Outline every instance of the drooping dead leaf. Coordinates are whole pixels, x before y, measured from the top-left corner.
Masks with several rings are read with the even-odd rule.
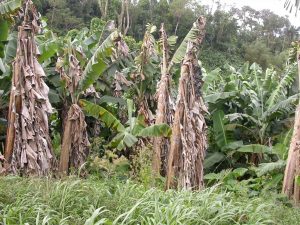
[[[118,71],[115,72],[115,73],[113,85],[114,87],[114,94],[116,97],[120,97],[123,93],[123,89],[122,86],[124,85],[128,87],[132,85],[134,83],[131,81],[127,80],[123,73],[122,73]]]
[[[197,190],[203,188],[203,164],[205,153],[207,148],[206,131],[206,124],[203,114],[207,112],[207,110],[202,99],[200,89],[202,84],[201,73],[201,69],[198,63],[197,55],[198,48],[202,41],[204,36],[205,19],[201,17],[197,20],[197,24],[202,32],[200,33],[195,42],[188,42],[187,51],[181,66],[181,73],[178,90],[177,100],[175,110],[175,115],[172,130],[171,145],[168,160],[167,177],[166,188],[180,188]]]
[[[78,88],[79,83],[82,78],[82,71],[79,62],[76,58],[74,54],[69,54],[68,70],[66,73],[62,65],[60,67],[60,60],[58,61],[56,70],[60,72],[61,78],[67,81],[67,88],[71,96],[73,103],[69,109],[64,127],[62,145],[61,156],[60,160],[59,171],[63,173],[68,173],[70,168],[78,169],[84,164],[89,153],[89,149],[90,145],[89,141],[86,127],[85,116],[81,108],[77,105],[78,100],[75,94]]]
[[[161,35],[161,40],[163,55],[163,59],[161,67],[161,79],[158,85],[156,96],[157,100],[157,106],[155,124],[160,124],[165,123],[171,125],[172,122],[173,112],[170,93],[170,77],[168,69],[169,64],[169,60],[167,35],[162,24],[160,31]],[[168,151],[170,147],[170,142],[168,138],[160,137],[155,137],[153,140],[153,153],[152,166],[153,172],[155,176],[161,175],[165,175],[166,172]]]
[[[69,109],[64,131],[62,143],[62,147],[59,171],[63,173],[67,173],[70,168],[78,169],[84,164],[89,153],[89,149],[90,145],[89,141],[86,127],[87,127],[85,120],[85,116],[81,108],[77,104],[73,104]]]
[[[5,157],[7,161],[7,170],[14,173],[20,173],[40,175],[44,175],[51,171],[54,159],[49,133],[48,120],[48,114],[52,112],[52,108],[48,98],[49,89],[43,79],[45,75],[42,67],[37,60],[38,49],[34,39],[35,35],[40,29],[39,24],[40,24],[38,15],[33,4],[30,0],[26,0],[24,4],[23,15],[24,19],[21,26],[19,26],[18,41],[17,51],[15,60],[13,64],[13,70],[12,87],[10,99],[10,106],[8,118],[9,120],[5,153]]]

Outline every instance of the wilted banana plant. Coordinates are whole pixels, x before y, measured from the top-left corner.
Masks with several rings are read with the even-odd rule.
[[[95,52],[86,65],[84,70],[82,70],[79,62],[76,57],[76,53],[81,53],[71,48],[69,48],[66,62],[61,64],[60,60],[57,65],[57,69],[60,73],[63,80],[65,81],[72,100],[72,104],[68,112],[66,121],[64,125],[64,130],[59,168],[59,172],[63,174],[68,173],[70,167],[71,168],[79,169],[83,164],[85,162],[89,152],[89,143],[84,113],[78,103],[80,96],[88,91],[94,91],[92,85],[109,67],[119,56],[128,54],[128,49],[126,45],[123,41],[121,35],[118,31],[114,31],[103,41],[95,51]],[[66,72],[64,66],[68,68]]]
[[[155,124],[165,123],[170,125],[172,122],[173,113],[172,110],[172,105],[170,93],[170,85],[169,62],[169,52],[168,39],[164,27],[162,23],[160,31],[161,36],[160,40],[162,49],[162,53],[161,78],[158,86],[156,95],[157,99],[157,106]],[[154,176],[157,176],[161,174],[165,176],[166,167],[167,163],[166,162],[169,149],[170,145],[170,142],[168,138],[160,137],[155,137],[153,141],[153,151],[152,168]]]
[[[300,144],[299,146],[300,138],[300,104],[299,102],[295,114],[295,118],[293,134],[292,139],[290,145],[286,167],[284,177],[282,192],[286,194],[290,198],[294,199],[295,204],[299,205],[300,201]],[[300,40],[294,47],[294,51],[298,66],[298,70],[299,80],[300,82]],[[300,91],[300,83],[299,88]]]
[[[206,132],[206,125],[203,114],[207,112],[207,110],[203,102],[200,89],[202,85],[201,69],[198,63],[197,56],[199,46],[202,42],[205,32],[205,24],[206,22],[204,17],[199,17],[193,26],[195,34],[193,41],[189,40],[183,43],[186,44],[186,52],[181,67],[181,73],[178,90],[177,100],[175,108],[175,114],[172,129],[171,145],[168,160],[167,174],[166,189],[172,188],[199,189],[203,187],[203,161],[207,147]]]
[[[157,71],[155,65],[157,57],[157,53],[155,47],[156,43],[153,34],[156,30],[156,26],[148,24],[146,30],[139,55],[135,59],[135,68],[131,75],[131,79],[134,84],[133,86],[135,90],[136,94],[136,100],[139,110],[139,114],[144,116],[146,122],[149,124],[153,123],[154,118],[149,106],[149,101],[152,97],[151,93],[151,88],[156,81],[155,76]]]
[[[167,39],[165,32],[162,26],[161,33],[162,33],[160,42],[163,54],[162,58],[161,77],[161,81],[159,82],[156,96],[158,97],[157,109],[156,116],[156,123],[160,124],[159,123],[163,120],[164,123],[171,125],[174,115],[174,109],[172,97],[170,94],[171,89],[170,84],[171,78],[171,74],[175,74],[176,70],[180,70],[180,64],[184,58],[187,50],[187,46],[188,42],[196,42],[199,35],[200,30],[201,26],[193,26],[177,49],[173,56],[171,60],[169,60],[169,54],[170,48],[174,47],[177,38],[171,37]],[[154,150],[152,163],[153,171],[156,177],[161,171],[161,175],[165,175],[167,168],[167,161],[169,148],[170,148],[168,139],[164,139],[160,138],[154,138],[153,147],[154,145]]]
[[[60,159],[59,170],[61,172],[68,172],[69,167],[78,169],[85,161],[88,154],[90,145],[89,141],[86,127],[85,116],[78,104],[78,99],[75,93],[76,93],[80,81],[82,77],[82,71],[79,62],[76,57],[76,52],[71,50],[67,57],[67,66],[63,65],[63,60],[59,57],[57,64],[56,69],[60,74],[61,78],[64,82],[72,100],[72,104],[68,110],[67,117],[63,126],[64,127]],[[64,67],[68,67],[66,71]]]
[[[9,107],[7,137],[5,151],[5,157],[7,161],[6,169],[14,173],[19,173],[41,175],[46,174],[51,171],[54,158],[49,134],[48,119],[48,114],[52,112],[52,108],[48,98],[49,89],[44,81],[45,74],[42,67],[37,60],[37,56],[39,53],[35,40],[35,35],[40,31],[39,18],[33,3],[29,0],[25,0],[23,7],[23,21],[21,25],[18,29],[18,44],[16,56],[13,66],[12,89],[11,88]]]
[[[8,104],[7,99],[9,99],[9,95],[11,80],[11,62],[15,57],[16,48],[17,42],[17,36],[16,32],[10,32],[13,24],[15,20],[21,6],[21,0],[6,0],[4,1],[0,1],[0,122],[0,150],[3,154],[4,150],[4,145],[6,137],[5,135],[7,126],[7,122],[6,118],[8,109]]]

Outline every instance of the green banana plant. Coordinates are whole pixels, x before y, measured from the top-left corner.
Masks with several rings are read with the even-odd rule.
[[[137,143],[139,139],[137,138],[148,137],[157,137],[159,136],[170,137],[171,133],[170,127],[166,124],[159,124],[148,126],[144,123],[144,119],[140,114],[137,118],[133,116],[133,100],[127,99],[128,120],[124,126],[112,113],[111,113],[104,108],[100,106],[85,100],[81,99],[80,101],[80,105],[86,113],[86,114],[102,121],[110,128],[117,132],[117,133],[111,141],[107,146],[107,147],[115,149],[120,150],[133,147]]]
[[[213,81],[211,85],[206,90],[205,100],[213,111],[218,109],[225,110],[225,118],[232,122],[249,127],[253,126],[253,132],[247,131],[247,135],[256,143],[259,143],[264,146],[272,135],[269,127],[280,123],[283,119],[288,117],[293,110],[298,99],[299,93],[291,94],[287,92],[291,87],[295,79],[295,65],[293,64],[287,66],[285,73],[281,75],[277,74],[273,69],[267,69],[264,73],[258,65],[254,63],[250,67],[247,64],[239,70],[232,68],[228,79],[224,83],[224,79],[214,78],[218,81]],[[211,88],[215,82],[219,83],[218,87]],[[216,94],[209,94],[214,92],[219,92]]]
[[[204,88],[205,100],[209,106],[213,126],[211,131],[213,142],[206,158],[206,169],[218,163],[225,165],[225,164],[234,165],[239,161],[245,162],[245,158],[253,154],[261,154],[266,156],[266,162],[269,160],[282,160],[281,155],[287,151],[288,141],[278,138],[278,134],[285,133],[290,130],[289,119],[293,113],[300,95],[297,93],[293,93],[291,87],[295,81],[295,65],[292,63],[288,65],[284,74],[278,74],[272,69],[268,69],[264,71],[256,64],[250,65],[246,64],[240,69],[229,67],[227,71],[228,75],[224,76],[219,69],[204,74],[205,83]]]

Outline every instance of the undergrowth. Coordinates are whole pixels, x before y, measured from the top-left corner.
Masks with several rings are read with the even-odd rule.
[[[23,224],[58,224],[83,225],[118,224],[169,225],[182,224],[186,225],[201,224],[205,225],[260,224],[278,224],[295,225],[300,224],[300,210],[292,207],[275,195],[250,197],[244,194],[222,190],[220,186],[214,186],[199,192],[181,191],[165,191],[154,188],[147,188],[132,181],[122,181],[114,179],[107,180],[92,178],[82,180],[75,178],[67,178],[63,180],[32,178],[10,177],[0,177],[0,224],[8,225]]]

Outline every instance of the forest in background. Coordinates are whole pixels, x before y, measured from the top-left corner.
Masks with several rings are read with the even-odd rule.
[[[150,23],[159,27],[161,23],[165,23],[165,28],[168,34],[178,36],[178,43],[180,43],[187,33],[195,20],[201,15],[207,18],[206,36],[201,51],[201,60],[205,68],[210,69],[218,67],[223,67],[227,64],[235,66],[241,65],[244,61],[255,62],[262,66],[265,70],[268,67],[274,67],[278,70],[283,70],[287,57],[287,51],[292,41],[298,40],[300,28],[292,25],[288,19],[278,15],[267,9],[259,11],[245,5],[242,9],[225,7],[216,0],[213,11],[212,6],[202,5],[201,1],[181,0],[175,0],[169,1],[165,0],[157,1],[153,0],[127,1],[127,8],[119,0],[35,0],[38,10],[47,20],[49,27],[59,34],[65,34],[72,29],[80,29],[84,27],[89,26],[91,19],[95,17],[100,18],[104,21],[113,20],[125,31],[127,35],[134,38],[133,42],[140,42],[143,38],[143,34],[147,24]],[[121,24],[119,18],[122,13],[126,15],[128,9],[128,19]]]

